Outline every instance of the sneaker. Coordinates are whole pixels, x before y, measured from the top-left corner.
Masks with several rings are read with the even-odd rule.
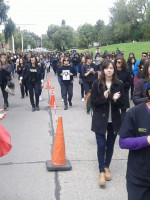
[[[36,110],[39,111],[40,110],[39,106],[36,106]]]
[[[35,107],[32,107],[32,112],[34,112],[36,110]]]
[[[103,187],[106,185],[105,174],[104,172],[103,172],[99,174],[99,185]]]
[[[82,98],[82,102],[84,102],[84,98]]]
[[[112,176],[111,176],[109,168],[105,168],[105,177],[106,181],[110,181],[112,178]]]
[[[64,110],[67,110],[68,109],[68,105],[65,105]]]
[[[39,98],[39,101],[42,101],[42,96],[40,94]]]
[[[63,97],[61,101],[64,102],[64,101]]]

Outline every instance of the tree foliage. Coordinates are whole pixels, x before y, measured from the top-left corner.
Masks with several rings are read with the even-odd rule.
[[[5,31],[4,29],[5,36],[5,40],[7,44],[8,40],[9,39],[10,39],[13,34],[15,29],[15,25],[11,18],[9,18],[7,22],[7,24],[5,24]]]
[[[5,23],[7,19],[7,13],[9,9],[9,6],[6,5],[4,1],[5,0],[0,0],[0,24]]]

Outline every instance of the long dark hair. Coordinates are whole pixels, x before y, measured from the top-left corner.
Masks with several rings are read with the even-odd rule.
[[[116,79],[117,81],[118,79],[116,73],[116,68],[113,61],[109,59],[104,59],[101,63],[101,76],[98,82],[98,85],[102,84],[105,89],[106,85],[106,80],[104,72],[104,70],[105,68],[106,70],[111,63],[114,69],[114,73],[112,77],[112,85]]]
[[[149,59],[145,62],[143,70],[141,77],[147,81],[149,78],[148,69],[150,66],[150,59]]]
[[[121,64],[122,71],[123,70],[127,70],[128,66],[125,60],[122,56],[117,56],[114,62],[114,63],[116,67],[117,60],[120,59],[121,61],[122,66]]]
[[[25,67],[26,62],[24,58],[22,56],[19,60],[19,67],[21,67],[20,59],[21,60],[22,58],[23,62],[23,67]]]

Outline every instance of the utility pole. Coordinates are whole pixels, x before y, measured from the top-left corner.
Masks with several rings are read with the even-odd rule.
[[[12,52],[15,53],[15,49],[14,40],[14,36],[12,34]]]
[[[24,50],[24,44],[23,35],[23,31],[21,34],[21,38],[22,48],[22,53]]]

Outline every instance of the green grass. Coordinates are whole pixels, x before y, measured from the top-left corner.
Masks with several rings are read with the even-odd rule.
[[[116,53],[116,49],[119,48],[119,50],[124,51],[124,56],[127,61],[129,54],[129,53],[133,52],[135,55],[136,60],[139,60],[141,57],[141,53],[144,52],[150,52],[150,42],[136,42],[134,43],[123,43],[111,45],[105,46],[100,47],[101,52],[104,53],[105,49],[106,50],[109,52],[115,51]],[[85,49],[80,50],[82,49],[77,49],[78,52],[84,52],[88,51],[93,52],[93,55],[95,55],[96,47],[93,48]]]

